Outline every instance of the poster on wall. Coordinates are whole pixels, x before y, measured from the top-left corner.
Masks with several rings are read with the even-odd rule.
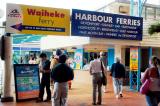
[[[33,6],[27,5],[13,4],[9,3],[7,4],[6,17],[7,17],[6,24],[6,32],[9,33],[13,33],[32,34],[36,34],[53,35],[58,35],[69,36],[70,34],[70,10],[68,9],[62,9],[45,7]]]
[[[37,64],[15,64],[14,67],[14,75],[15,81],[16,97],[16,101],[18,101],[16,102],[30,99],[34,99],[38,97],[39,95],[40,84],[39,75],[39,68]]]
[[[138,47],[132,47],[134,48],[130,48],[130,70],[133,71],[138,71]]]
[[[72,9],[72,16],[71,35],[74,36],[92,37],[101,38],[119,39],[126,40],[136,40],[140,41],[142,40],[143,24],[143,19],[142,17],[138,17],[123,15],[107,13],[102,12],[90,11],[82,10]]]
[[[75,68],[76,69],[82,69],[83,65],[83,51],[84,53],[83,49],[77,49],[75,52],[74,56]]]

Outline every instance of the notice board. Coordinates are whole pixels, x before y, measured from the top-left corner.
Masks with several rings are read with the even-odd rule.
[[[18,101],[22,101],[26,100],[33,99],[37,98],[39,95],[40,84],[39,75],[39,69],[38,64],[15,64],[14,67],[14,74],[15,82],[16,98],[17,103]]]
[[[130,70],[133,71],[138,71],[138,47],[134,47],[130,48]]]

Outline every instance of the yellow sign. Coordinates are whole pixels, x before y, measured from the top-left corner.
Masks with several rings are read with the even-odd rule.
[[[138,47],[133,47],[135,48],[130,48],[130,70],[133,71],[138,71]]]
[[[32,34],[36,34],[55,35],[70,35],[70,10],[66,9],[61,9],[44,7],[32,6],[25,5],[11,4],[7,4],[7,17],[6,32],[9,33],[17,33]]]

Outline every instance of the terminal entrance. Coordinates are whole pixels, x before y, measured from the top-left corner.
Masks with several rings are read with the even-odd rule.
[[[148,67],[148,63],[144,60],[146,55],[149,59],[150,53],[148,53],[147,49],[143,49],[142,47],[139,47],[139,41],[137,40],[142,40],[142,35],[141,30],[138,32],[136,31],[128,31],[128,29],[133,29],[137,27],[142,28],[142,18],[134,17],[134,19],[125,19],[128,18],[133,18],[133,17],[125,16],[113,15],[116,17],[109,17],[109,21],[105,21],[108,23],[102,24],[101,22],[106,20],[101,20],[103,15],[109,15],[107,14],[99,13],[88,11],[79,10],[73,9],[72,23],[79,23],[77,22],[84,20],[89,21],[93,21],[90,14],[90,18],[86,18],[86,16],[89,12],[95,14],[94,17],[100,17],[96,18],[97,24],[95,24],[92,22],[80,22],[79,26],[76,24],[76,26],[72,26],[72,31],[71,35],[79,36],[86,35],[90,37],[79,37],[71,39],[75,37],[70,37],[67,42],[67,36],[64,40],[62,36],[59,40],[57,36],[53,38],[53,42],[52,39],[45,37],[42,38],[41,46],[41,50],[37,51],[32,50],[28,52],[22,52],[22,47],[19,47],[20,50],[21,51],[15,55],[20,55],[19,60],[14,63],[23,64],[23,58],[26,54],[28,55],[32,55],[35,57],[42,51],[48,54],[49,59],[56,49],[60,49],[67,53],[69,57],[71,57],[74,63],[73,67],[75,70],[75,80],[73,81],[73,85],[71,91],[69,91],[70,95],[69,96],[69,100],[68,104],[72,106],[81,105],[90,105],[91,98],[91,89],[92,87],[91,82],[91,77],[88,72],[89,66],[90,61],[93,60],[93,52],[98,54],[103,50],[104,54],[105,65],[108,71],[108,84],[107,88],[108,92],[104,94],[103,101],[104,105],[108,105],[109,101],[113,101],[112,104],[116,103],[114,106],[121,104],[122,106],[126,104],[120,102],[120,101],[116,102],[114,97],[112,85],[112,78],[109,76],[110,72],[111,65],[114,63],[115,57],[120,57],[121,61],[126,67],[126,77],[125,81],[124,100],[131,98],[136,100],[136,101],[145,99],[141,95],[140,97],[137,92],[130,92],[129,84],[130,76],[131,48],[136,48],[136,57],[135,55],[137,61],[136,66],[137,75],[136,74],[137,80],[137,86],[140,82],[140,72],[144,72],[145,68]],[[58,28],[58,23],[57,26],[51,28],[51,26],[36,26],[35,24],[31,23],[27,26],[25,22],[29,22],[31,21],[24,21],[22,26],[22,22],[11,26],[6,30],[11,30],[11,32],[7,34],[9,38],[12,32],[16,34],[15,30],[24,33],[31,33],[38,34],[40,29],[42,34],[54,35],[65,35],[65,36],[70,34],[70,26],[69,28],[70,20],[70,15],[68,10],[64,10],[59,12],[61,13],[65,12],[67,14],[61,14],[61,17],[57,17],[54,13],[47,16],[50,17],[59,18],[63,18],[67,15],[66,21],[63,23],[67,23],[62,28],[61,24]],[[43,13],[38,15],[36,15],[41,17],[38,20],[39,24],[52,24],[53,26],[53,21],[46,20],[44,21],[41,16]],[[144,106],[145,103],[136,102],[127,100],[128,102],[127,104]],[[100,29],[105,26],[110,27],[110,28],[106,29],[103,28],[102,32],[96,32],[102,30]],[[140,33],[141,36],[137,36],[136,34],[133,36],[129,33]],[[80,26],[81,25],[89,25],[93,24],[93,27],[86,26],[84,27]],[[132,21],[135,21],[134,27],[132,27]],[[80,16],[84,12],[83,17],[74,18]],[[115,33],[109,33],[104,31],[109,31],[109,32],[113,31]],[[117,33],[120,28],[121,26],[123,30],[121,30]],[[115,39],[126,39],[124,40],[113,40]],[[140,85],[135,89],[138,91]],[[118,28],[116,29],[110,29],[111,27]],[[140,55],[146,53],[144,57]],[[28,15],[32,15],[31,14],[28,10]],[[129,24],[131,27],[124,26]],[[74,103],[75,100],[79,100],[78,102]],[[30,101],[28,105],[34,102]],[[23,103],[17,103],[17,104],[23,105]],[[114,24],[113,26],[106,24]],[[71,51],[67,49],[71,47]],[[137,94],[139,98],[135,98]],[[96,27],[99,24],[101,27]],[[55,33],[50,33],[51,30]],[[87,98],[90,98],[87,103]],[[134,81],[134,74],[132,77]],[[114,25],[116,24],[122,24],[120,25]],[[80,31],[84,28],[84,31]],[[95,16],[98,14],[100,16]],[[84,70],[84,65],[86,67]],[[57,13],[57,10],[54,12]],[[128,28],[127,30],[124,28]],[[29,30],[28,32],[25,30]],[[137,60],[141,60],[140,62]],[[4,106],[7,104],[3,104]],[[124,18],[117,18],[122,17]],[[111,21],[116,20],[118,21]],[[138,41],[131,41],[136,40]],[[46,17],[46,15],[43,16]],[[8,56],[9,58],[9,53]],[[20,14],[19,15],[20,18]]]

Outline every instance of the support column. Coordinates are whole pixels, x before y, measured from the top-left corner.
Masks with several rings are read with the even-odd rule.
[[[115,51],[114,48],[108,48],[108,67],[110,68],[114,62]]]
[[[141,69],[141,47],[138,47],[138,69],[137,82],[137,91],[139,91],[140,87],[140,81]]]
[[[153,53],[152,48],[153,47],[149,47],[149,60],[151,58]]]
[[[153,52],[152,49],[153,51],[152,47],[149,47],[149,62],[152,56]],[[148,66],[150,66],[150,65],[148,61]]]
[[[126,49],[122,48],[122,46],[116,45],[115,48],[115,59],[116,57],[120,58],[122,64],[125,64],[125,50]]]
[[[120,55],[122,54],[121,51],[122,53],[121,46],[117,45],[115,47],[115,58],[118,57],[120,58],[120,61],[122,56]]]
[[[138,16],[141,17],[142,7],[142,1],[140,0],[138,0]]]
[[[130,15],[133,16],[134,16],[134,0],[130,0]]]
[[[5,55],[5,61],[4,68],[5,66],[4,79],[4,90],[3,95],[1,99],[1,102],[9,102],[13,101],[13,98],[11,92],[11,83],[12,69],[13,69],[12,66],[12,41],[10,35],[11,34],[7,34],[5,37],[5,51],[4,49]]]
[[[130,90],[133,91],[139,91],[140,87],[140,79],[141,69],[140,71],[141,67],[141,47],[134,47],[130,48],[130,77],[129,75],[130,83]]]

